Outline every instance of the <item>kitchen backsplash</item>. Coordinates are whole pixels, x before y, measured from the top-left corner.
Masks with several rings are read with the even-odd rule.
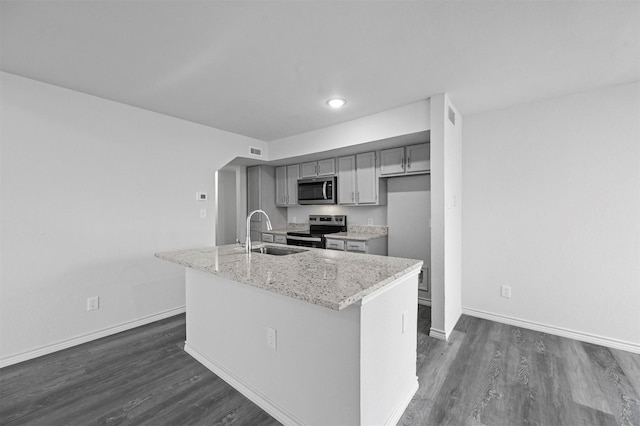
[[[375,234],[388,235],[388,226],[364,225],[347,225],[347,229],[349,233]]]
[[[287,226],[287,231],[301,232],[310,230],[309,229],[309,223],[288,223]]]
[[[308,223],[308,219],[309,215],[347,215],[347,225],[368,225],[371,218],[373,225],[378,225],[387,226],[387,206],[377,206],[365,207],[363,206],[355,207],[334,205],[320,206],[315,205],[311,206],[291,206],[287,208],[287,223]]]

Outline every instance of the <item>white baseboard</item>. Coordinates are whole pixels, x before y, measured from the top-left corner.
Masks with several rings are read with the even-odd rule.
[[[125,331],[157,321],[186,312],[184,306],[176,308],[172,309],[128,322],[91,333],[66,340],[50,345],[9,357],[0,360],[0,368],[2,368],[39,357],[75,346]]]
[[[405,394],[398,403],[394,409],[394,410],[389,418],[385,423],[385,425],[397,425],[407,408],[419,387],[418,379],[417,375],[414,381],[413,381]]]
[[[437,329],[436,329],[432,327],[430,329],[429,336],[437,339],[446,341],[447,340],[447,336],[445,331]]]
[[[302,426],[305,424],[296,417],[251,386],[238,378],[236,376],[201,353],[198,349],[186,342],[184,349],[191,356],[242,394],[284,425],[291,425]]]
[[[463,308],[462,313],[468,315],[510,325],[516,326],[537,331],[599,345],[611,348],[618,349],[634,353],[640,354],[640,345],[620,340],[572,330],[540,323],[492,313],[480,310],[469,308]]]

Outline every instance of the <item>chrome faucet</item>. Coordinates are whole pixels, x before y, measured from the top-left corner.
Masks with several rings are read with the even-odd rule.
[[[266,218],[267,230],[272,230],[272,226],[269,218],[266,212],[262,210],[254,210],[248,214],[246,222],[246,235],[245,248],[245,252],[250,254],[252,246],[251,242],[250,231],[250,220],[254,213],[260,213],[264,214],[265,218]]]

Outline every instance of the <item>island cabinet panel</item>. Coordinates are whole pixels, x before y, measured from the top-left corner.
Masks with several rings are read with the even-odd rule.
[[[223,277],[188,268],[186,274],[186,294],[187,338],[185,350],[204,365],[285,425],[369,425],[396,424],[418,388],[416,373],[417,306],[415,302],[417,290],[417,270],[408,273],[342,310],[334,310],[233,281]],[[267,329],[275,330],[275,349],[267,344]]]
[[[417,295],[417,283],[414,277],[403,278],[387,289],[385,294],[373,294],[363,299],[361,309],[361,367],[361,387],[362,425],[396,424],[418,388],[415,365],[417,346],[417,306],[415,302]],[[395,419],[395,422],[380,422],[384,419]]]

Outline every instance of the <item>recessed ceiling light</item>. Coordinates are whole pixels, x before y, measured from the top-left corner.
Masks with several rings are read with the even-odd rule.
[[[338,98],[334,98],[327,101],[327,104],[333,108],[339,108],[345,105],[346,103],[347,102],[343,99]]]

